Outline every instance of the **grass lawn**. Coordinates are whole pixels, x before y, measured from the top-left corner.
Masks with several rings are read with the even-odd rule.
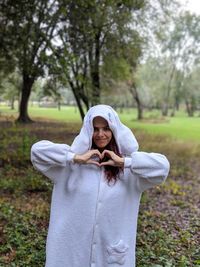
[[[190,118],[184,113],[182,111],[177,113],[176,117],[161,118],[159,111],[147,112],[145,114],[145,119],[140,122],[136,120],[136,110],[130,109],[122,113],[119,112],[119,115],[122,121],[128,126],[133,129],[140,129],[148,133],[159,135],[162,134],[171,136],[181,141],[185,141],[186,140],[194,142],[200,142],[200,117],[194,117]],[[30,105],[29,110],[30,116],[36,120],[38,117],[65,122],[72,122],[81,124],[81,120],[78,109],[74,107],[62,107],[60,111],[55,108],[47,108],[31,107]],[[8,107],[0,106],[0,114],[8,116],[16,117],[17,114],[16,111],[11,111]]]
[[[29,107],[29,114],[31,118],[36,118],[40,117],[48,119],[56,120],[64,122],[80,122],[81,124],[81,119],[79,113],[78,108],[74,107],[62,107],[60,111],[56,108],[49,108],[33,107]],[[10,110],[10,107],[0,106],[0,114],[10,116],[16,117],[18,115],[17,114],[16,110]]]

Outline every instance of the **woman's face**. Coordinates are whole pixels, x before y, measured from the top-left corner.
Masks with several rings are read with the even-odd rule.
[[[97,147],[98,148],[101,150],[103,150],[110,142],[112,138],[112,132],[109,127],[108,123],[104,118],[100,117],[95,117],[93,120],[94,133],[93,134],[93,141]]]

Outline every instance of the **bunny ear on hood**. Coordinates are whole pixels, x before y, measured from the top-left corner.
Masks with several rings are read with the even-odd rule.
[[[93,119],[98,116],[102,117],[108,122],[109,126],[112,131],[119,149],[120,153],[123,155],[130,155],[134,152],[138,150],[139,146],[137,141],[131,130],[121,122],[118,115],[113,108],[107,105],[97,105],[92,107],[91,107],[85,116],[81,130],[78,136],[74,140],[71,146],[71,151],[78,154],[82,154],[86,152],[91,149],[92,144],[93,128]]]

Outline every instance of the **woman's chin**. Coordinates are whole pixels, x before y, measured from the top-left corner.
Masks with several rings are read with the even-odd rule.
[[[102,149],[106,147],[107,145],[107,143],[105,142],[98,142],[100,143],[96,143],[96,146],[100,149]]]
[[[98,150],[103,151],[106,147],[106,145],[96,145]]]

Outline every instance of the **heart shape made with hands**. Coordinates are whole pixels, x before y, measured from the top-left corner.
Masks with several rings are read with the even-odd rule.
[[[93,162],[94,160],[94,164],[97,163],[98,163],[98,165],[104,162],[106,162],[110,159],[112,159],[110,157],[106,156],[103,157],[102,153],[100,158],[98,155],[94,155],[90,158]]]
[[[87,163],[94,164],[100,167],[103,166],[109,165],[110,166],[121,166],[121,160],[122,158],[117,155],[112,151],[106,150],[104,150],[101,154],[98,150],[98,153],[94,151],[94,154],[91,150],[91,155],[87,162]]]

